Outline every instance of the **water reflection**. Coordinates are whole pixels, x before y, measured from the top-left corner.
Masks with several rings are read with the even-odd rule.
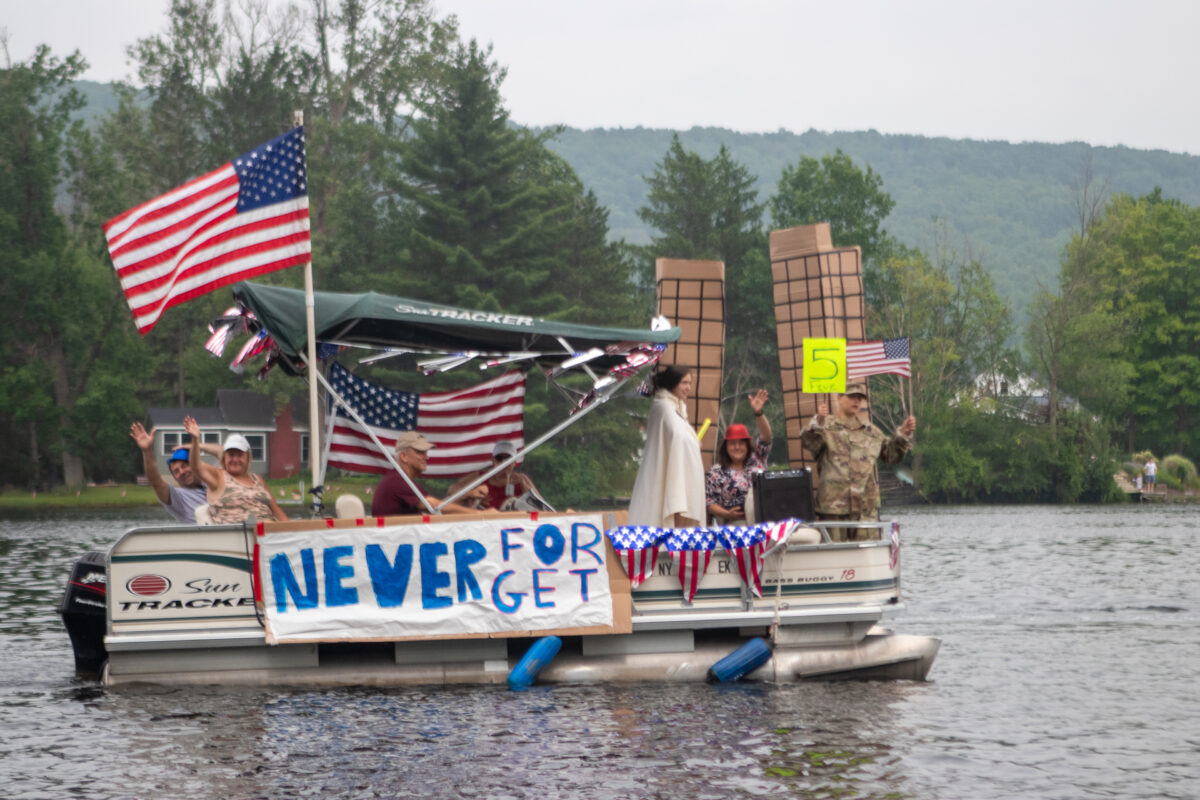
[[[498,687],[328,690],[136,687],[112,693],[74,676],[69,643],[56,614],[70,564],[86,550],[107,548],[126,528],[162,518],[158,515],[30,515],[0,523],[0,700],[0,786],[13,798],[283,798],[287,797],[724,798],[732,796],[961,798],[1194,797],[1200,782],[1200,698],[1192,677],[1200,656],[1200,573],[1189,563],[1195,525],[1189,509],[1086,508],[915,509],[902,515],[906,613],[893,624],[901,631],[939,635],[944,643],[928,683],[818,683],[793,685],[537,687],[517,694]]]

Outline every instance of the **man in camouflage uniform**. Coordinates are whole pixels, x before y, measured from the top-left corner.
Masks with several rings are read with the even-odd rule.
[[[861,420],[858,415],[866,399],[866,385],[862,381],[847,384],[846,392],[837,398],[837,415],[830,418],[827,404],[822,404],[801,436],[804,446],[816,457],[818,483],[815,508],[819,520],[877,521],[880,501],[875,462],[878,458],[889,464],[898,463],[913,443],[911,437],[917,424],[913,415],[905,419],[898,433],[890,439],[874,426]],[[830,535],[836,542],[859,539],[859,530],[852,528],[830,530]],[[878,538],[877,532],[870,531],[871,538]],[[866,538],[868,531],[862,531],[862,538]]]

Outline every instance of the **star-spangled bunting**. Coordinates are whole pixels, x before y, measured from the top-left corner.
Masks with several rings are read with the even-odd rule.
[[[746,586],[758,597],[762,597],[762,574],[765,556],[776,545],[787,540],[794,528],[800,523],[793,519],[775,523],[744,527],[725,527],[716,530],[717,536],[723,547],[737,566],[739,575]]]
[[[736,563],[739,575],[744,583],[756,596],[761,597],[763,552],[762,543],[762,531],[760,526],[744,527],[724,527],[717,531],[717,538],[731,559]]]
[[[762,572],[765,555],[777,545],[786,542],[795,528],[801,524],[799,520],[790,519],[775,523],[731,527],[670,529],[642,526],[623,526],[606,531],[634,589],[654,575],[659,548],[665,546],[678,565],[680,583],[685,599],[691,602],[706,571],[718,542],[735,562],[742,582],[761,598]]]
[[[630,580],[632,588],[636,588],[653,575],[656,567],[660,541],[667,533],[664,529],[640,526],[627,526],[609,530],[608,535],[619,558]]]
[[[691,603],[698,589],[699,584],[706,572],[717,543],[717,535],[707,528],[682,528],[670,530],[662,543],[675,560],[678,575],[685,602]]]

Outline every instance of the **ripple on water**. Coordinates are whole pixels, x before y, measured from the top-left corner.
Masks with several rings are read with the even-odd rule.
[[[141,688],[110,692],[72,676],[69,644],[55,613],[69,566],[82,551],[105,548],[128,527],[155,519],[97,515],[9,520],[0,529],[0,568],[13,579],[0,583],[0,783],[13,798],[377,798],[417,796],[459,798],[725,798],[730,797],[1011,798],[1194,797],[1200,784],[1200,704],[1192,676],[1200,659],[1200,581],[1190,563],[1195,516],[1176,509],[1038,508],[910,509],[899,515],[903,526],[905,611],[893,628],[942,637],[942,648],[928,683],[543,687],[517,693],[494,687],[298,691],[211,687]]]

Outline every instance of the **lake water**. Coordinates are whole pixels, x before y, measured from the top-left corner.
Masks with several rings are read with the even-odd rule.
[[[70,566],[85,550],[107,548],[127,527],[166,520],[156,513],[0,518],[0,796],[7,798],[686,798],[771,797],[836,798],[1194,798],[1200,796],[1200,569],[1195,506],[896,509],[902,527],[905,613],[892,623],[897,631],[938,636],[944,641],[928,682],[540,687],[519,694],[495,687],[312,691],[216,688],[105,690],[74,676],[69,642],[56,613]]]

